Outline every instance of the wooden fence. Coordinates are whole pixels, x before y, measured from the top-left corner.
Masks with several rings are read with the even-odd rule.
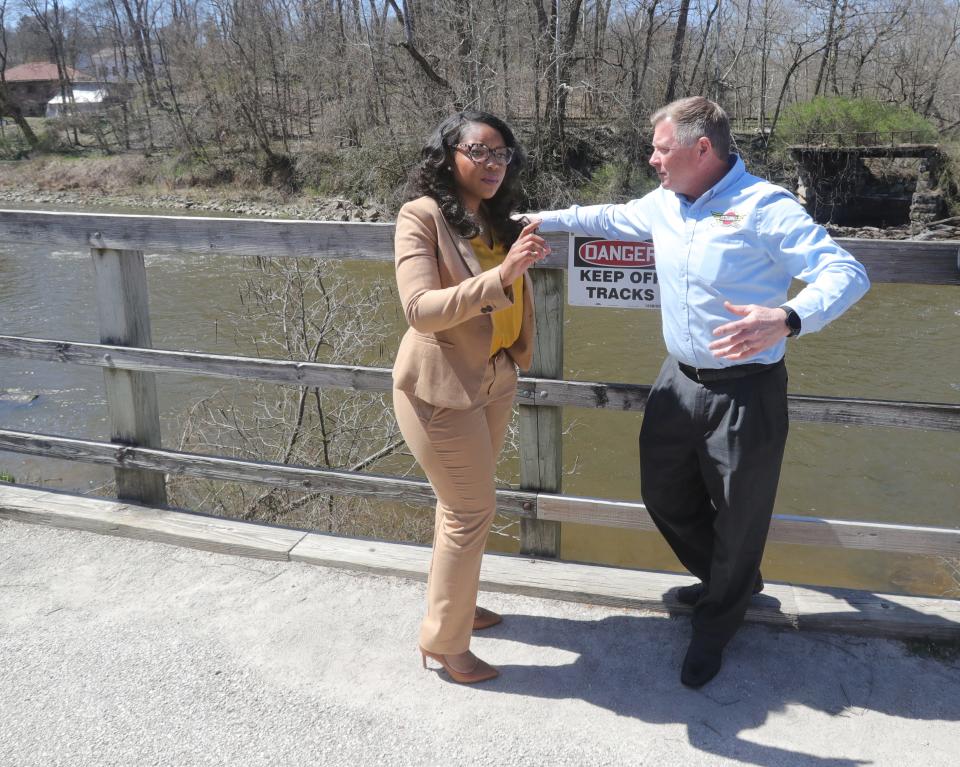
[[[119,497],[157,506],[166,504],[166,473],[342,494],[361,494],[417,504],[432,504],[435,499],[426,481],[358,472],[315,469],[164,450],[161,445],[155,374],[175,372],[309,386],[386,391],[392,386],[389,369],[239,357],[152,349],[143,249],[243,256],[330,258],[383,261],[393,259],[393,225],[22,211],[0,211],[0,235],[7,241],[59,247],[89,247],[95,275],[101,342],[96,344],[0,335],[0,355],[103,367],[111,425],[111,443],[0,429],[0,450],[114,466]],[[521,488],[497,491],[498,509],[521,519],[521,551],[529,555],[559,556],[562,521],[636,529],[654,529],[642,504],[561,494],[561,407],[643,410],[649,385],[562,380],[563,340],[563,272],[567,263],[567,236],[547,235],[554,253],[533,273],[539,332],[533,370],[519,380]],[[960,530],[779,515],[773,520],[770,541],[960,557]],[[796,395],[789,395],[790,416],[795,420],[960,432],[960,405]],[[960,243],[863,240],[840,240],[866,266],[873,281],[960,285]]]
[[[921,146],[929,150],[936,150],[936,145],[930,143],[930,132],[917,130],[886,130],[884,131],[834,131],[830,132],[816,131],[808,131],[797,138],[794,143],[799,145],[810,146],[837,147],[871,147],[884,146],[892,148],[902,146]]]

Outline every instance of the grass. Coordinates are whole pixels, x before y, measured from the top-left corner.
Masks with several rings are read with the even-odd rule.
[[[43,155],[22,160],[6,168],[0,183],[0,188],[15,189],[32,188],[42,192],[80,190],[104,194],[119,194],[127,192],[132,187],[139,186],[146,180],[147,160],[139,155],[92,156],[82,157],[55,155]]]

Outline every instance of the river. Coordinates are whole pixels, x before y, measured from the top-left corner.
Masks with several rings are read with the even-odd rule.
[[[793,422],[775,512],[881,522],[960,527],[960,441],[955,433]],[[960,403],[960,292],[953,286],[875,285],[865,299],[825,331],[788,343],[790,389],[792,393]],[[227,318],[239,309],[240,270],[236,258],[147,252],[146,256],[154,343],[157,348],[195,350],[226,354],[254,354],[253,342],[237,333]],[[0,333],[77,341],[98,341],[96,307],[88,250],[51,250],[0,242]],[[98,439],[109,435],[100,369],[0,357],[0,421],[5,428]],[[565,378],[651,383],[664,356],[657,311],[567,307],[565,318]],[[764,576],[772,580],[938,595],[960,588],[947,564],[935,558],[790,545],[770,545],[764,562]],[[567,408],[564,413],[564,493],[633,500],[639,499],[637,443],[641,414]],[[675,571],[679,565],[657,534],[565,524],[561,554],[565,559]],[[12,473],[18,481],[86,491],[112,478],[111,469],[0,452],[0,472]],[[216,379],[170,374],[158,378],[164,446],[177,446],[182,417],[190,403],[224,383]],[[390,264],[356,266],[357,280],[375,274],[390,278]],[[510,550],[515,544],[499,542],[495,548]],[[39,395],[29,403],[16,395]],[[515,461],[503,470],[516,472]]]

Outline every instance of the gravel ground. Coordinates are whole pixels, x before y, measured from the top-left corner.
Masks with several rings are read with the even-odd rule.
[[[727,650],[722,674],[700,692],[679,685],[678,670],[689,631],[688,622],[631,611],[497,594],[482,594],[482,603],[505,614],[504,623],[474,639],[474,649],[503,672],[495,681],[470,688],[449,683],[441,672],[421,670],[415,641],[423,597],[423,584],[305,565],[245,559],[151,543],[0,521],[0,763],[5,767],[144,765],[622,765],[955,765],[960,748],[960,663],[913,657],[897,642],[746,627]]]
[[[266,190],[261,196],[254,191],[241,197],[234,194],[199,190],[193,193],[151,193],[134,191],[128,194],[107,194],[92,190],[74,191],[51,191],[8,189],[0,188],[0,208],[9,203],[20,208],[36,208],[79,209],[85,212],[93,212],[142,209],[142,215],[179,215],[180,210],[212,216],[240,216],[327,221],[355,221],[376,222],[393,220],[384,209],[370,206],[365,207],[343,198],[300,197],[291,202],[264,199],[275,195]]]

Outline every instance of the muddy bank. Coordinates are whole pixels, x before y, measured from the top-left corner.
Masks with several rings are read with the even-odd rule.
[[[180,193],[156,193],[103,194],[85,191],[49,191],[0,189],[0,202],[20,207],[35,205],[46,207],[79,208],[91,211],[125,209],[142,209],[146,212],[167,213],[182,211],[195,211],[217,216],[241,216],[333,221],[362,221],[369,222],[388,221],[393,219],[386,210],[378,207],[362,206],[344,198],[298,198],[293,201],[284,201],[242,198],[218,195],[214,198],[209,191],[202,194]]]
[[[960,240],[960,216],[957,216],[922,224],[916,223],[895,227],[882,228],[874,227],[846,227],[830,225],[826,225],[831,234],[837,237],[847,237],[867,239],[880,239],[945,240]]]
[[[358,204],[345,198],[301,197],[292,200],[270,199],[274,196],[267,190],[262,196],[252,193],[241,197],[208,190],[186,190],[175,192],[131,192],[124,194],[107,194],[94,191],[22,189],[0,188],[0,202],[22,207],[34,205],[46,207],[77,208],[93,211],[99,210],[138,209],[158,213],[189,211],[213,215],[331,221],[374,222],[393,221],[393,214],[384,207]],[[872,239],[960,240],[960,215],[926,224],[912,224],[889,228],[826,226],[833,236]]]

